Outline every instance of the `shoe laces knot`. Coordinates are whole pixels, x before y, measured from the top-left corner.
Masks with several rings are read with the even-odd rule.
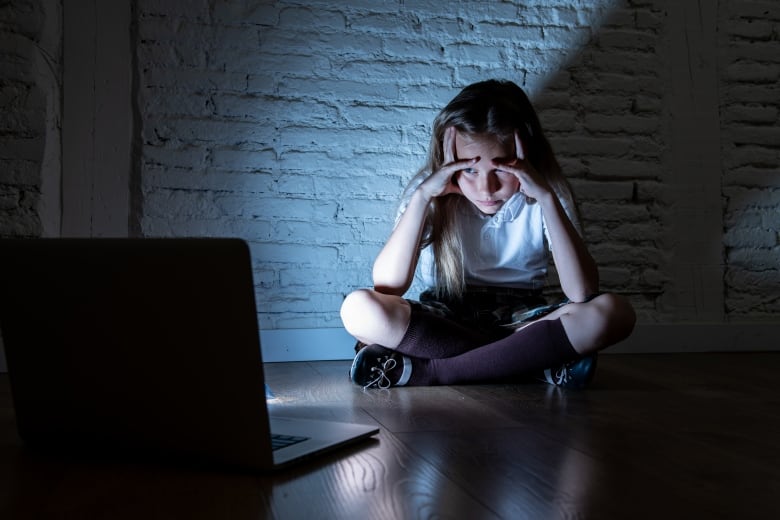
[[[563,385],[567,383],[571,377],[571,372],[568,365],[564,365],[554,372],[553,377],[556,385]]]
[[[391,380],[387,377],[387,373],[396,367],[397,363],[395,359],[387,356],[383,362],[381,358],[377,358],[378,366],[373,366],[370,371],[373,377],[363,388],[367,389],[375,386],[380,389],[389,389],[392,385]]]

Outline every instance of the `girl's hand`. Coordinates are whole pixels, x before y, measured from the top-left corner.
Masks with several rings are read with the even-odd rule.
[[[454,181],[454,176],[457,172],[474,164],[479,161],[479,157],[463,160],[456,160],[455,138],[456,130],[454,127],[448,127],[445,131],[443,145],[444,163],[440,169],[430,175],[418,188],[423,194],[427,200],[453,193],[462,194],[460,188]]]
[[[532,164],[525,159],[525,154],[522,142],[516,129],[514,135],[516,155],[516,159],[509,163],[501,164],[498,169],[512,174],[519,180],[518,191],[523,194],[528,198],[540,200],[553,191],[546,179],[534,168]]]

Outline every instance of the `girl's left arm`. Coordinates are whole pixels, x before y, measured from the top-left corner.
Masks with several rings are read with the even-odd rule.
[[[581,302],[598,292],[599,278],[598,269],[584,242],[564,210],[557,195],[550,185],[526,159],[519,133],[515,132],[516,159],[510,164],[501,165],[501,169],[513,173],[517,178],[519,183],[518,190],[528,197],[535,199],[540,204],[549,235],[553,257],[563,292],[572,302]]]
[[[553,257],[563,292],[572,302],[581,302],[598,292],[599,278],[598,269],[584,242],[561,205],[560,201],[554,191],[550,190],[536,201],[541,205],[550,238]]]

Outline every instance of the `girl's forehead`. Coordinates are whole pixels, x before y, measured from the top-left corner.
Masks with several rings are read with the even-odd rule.
[[[514,153],[514,143],[510,144],[505,144],[496,136],[484,134],[469,134],[457,132],[455,138],[455,145],[457,149],[466,150],[475,150],[480,149],[485,151],[492,152],[494,157],[506,156]]]

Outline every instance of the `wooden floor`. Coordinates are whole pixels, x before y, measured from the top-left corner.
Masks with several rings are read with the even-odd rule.
[[[278,518],[282,519],[521,518],[712,519],[780,518],[780,353],[746,354],[602,355],[595,383],[586,391],[564,391],[546,384],[458,386],[365,391],[347,382],[348,362],[279,363],[266,365],[267,380],[276,397],[271,406],[275,414],[379,424],[382,430],[377,439],[273,475],[229,474],[133,464],[63,463],[23,450],[15,434],[6,376],[0,378],[0,518]]]

